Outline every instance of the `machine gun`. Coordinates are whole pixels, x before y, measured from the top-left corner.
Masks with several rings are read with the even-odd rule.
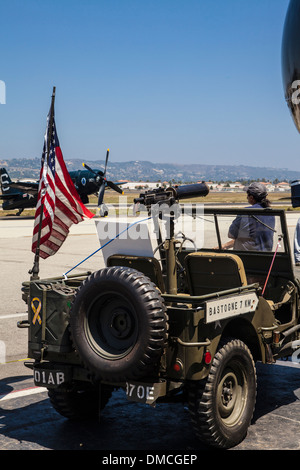
[[[209,193],[209,189],[205,182],[200,183],[172,187],[166,188],[159,188],[141,193],[139,197],[134,199],[134,204],[141,204],[146,207],[149,212],[152,206],[156,205],[156,204],[160,205],[164,204],[170,207],[171,206],[176,203],[180,200],[193,198],[200,197],[205,197]]]
[[[171,294],[177,294],[177,272],[176,245],[177,241],[174,236],[174,219],[178,218],[181,212],[178,202],[180,200],[189,199],[199,197],[204,197],[209,193],[209,189],[206,183],[202,183],[192,184],[166,188],[159,188],[141,193],[139,197],[134,199],[135,205],[142,205],[153,218],[155,230],[157,234],[160,248],[162,246],[165,253],[167,293]],[[158,221],[158,217],[168,223],[168,227],[166,231],[166,238],[164,243],[162,243]],[[135,209],[138,211],[141,209]]]

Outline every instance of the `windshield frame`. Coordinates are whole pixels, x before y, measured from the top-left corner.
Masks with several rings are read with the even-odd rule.
[[[200,250],[207,251],[225,252],[229,250],[221,249],[222,242],[220,232],[218,216],[228,215],[229,216],[252,215],[256,217],[262,215],[279,217],[281,226],[281,233],[276,233],[278,237],[281,236],[281,242],[283,245],[283,251],[279,253],[281,256],[285,256],[291,259],[291,250],[287,224],[285,213],[284,209],[262,208],[256,208],[254,209],[250,207],[243,208],[231,207],[233,208],[215,207],[208,207],[204,205],[203,212],[203,217],[209,215],[213,215],[216,234],[218,245],[218,249],[209,249],[203,248]],[[197,217],[198,213],[196,208],[193,204],[191,210],[191,215]],[[242,250],[230,250],[230,251],[238,254]],[[258,254],[260,251],[252,251],[253,254]],[[273,254],[274,250],[268,253]]]

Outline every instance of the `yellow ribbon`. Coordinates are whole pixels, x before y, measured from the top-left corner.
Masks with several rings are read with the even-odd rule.
[[[39,298],[36,297],[32,299],[31,304],[32,311],[34,312],[34,316],[32,322],[34,325],[36,322],[37,319],[38,321],[38,323],[41,324],[41,318],[39,314],[39,313],[41,309],[41,302]],[[35,301],[38,301],[38,305],[37,308],[34,304]]]

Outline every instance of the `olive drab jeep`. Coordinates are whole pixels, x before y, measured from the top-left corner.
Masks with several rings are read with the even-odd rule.
[[[28,306],[28,319],[18,325],[28,328],[28,361],[24,364],[33,370],[34,384],[46,387],[53,407],[64,416],[71,419],[97,417],[108,401],[115,388],[123,388],[129,400],[152,405],[174,399],[187,403],[195,431],[201,442],[220,448],[234,447],[245,438],[254,411],[256,398],[256,361],[273,364],[278,358],[290,356],[300,345],[299,298],[299,282],[293,270],[285,214],[283,210],[259,209],[205,208],[200,217],[203,231],[201,248],[189,243],[187,235],[176,237],[176,221],[180,211],[172,209],[166,218],[162,215],[161,206],[178,207],[179,200],[208,194],[208,187],[204,183],[144,192],[136,202],[149,212],[154,205],[157,209],[154,218],[157,225],[170,224],[166,239],[160,238],[153,257],[115,252],[108,257],[105,267],[96,272],[56,278],[23,282],[23,297]],[[240,236],[250,242],[249,249],[223,248],[233,223],[239,222]],[[255,237],[271,240],[270,249],[262,251],[255,242]],[[192,207],[190,218],[197,217]]]

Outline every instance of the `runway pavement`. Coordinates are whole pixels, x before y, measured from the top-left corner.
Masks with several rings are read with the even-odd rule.
[[[33,219],[0,220],[0,283],[1,287],[0,308],[0,449],[126,449],[171,449],[175,451],[180,449],[193,450],[200,448],[191,429],[188,413],[177,405],[161,405],[154,410],[128,402],[118,391],[106,408],[102,428],[79,425],[72,426],[52,409],[44,389],[38,390],[34,388],[30,370],[25,368],[23,362],[27,354],[27,329],[17,329],[17,321],[25,318],[26,306],[21,298],[21,283],[29,278],[28,270],[33,266],[33,254],[31,250],[31,242]],[[236,449],[247,450],[280,449],[291,450],[300,450],[299,428],[300,424],[300,369],[298,364],[278,362],[275,366],[258,365],[259,385],[256,412],[247,437]],[[100,247],[96,232],[94,219],[71,226],[70,234],[57,254],[45,260],[40,260],[40,278],[61,275]],[[76,269],[76,272],[94,271],[104,267],[103,255],[99,252]],[[286,212],[290,234],[293,236],[298,214]]]

